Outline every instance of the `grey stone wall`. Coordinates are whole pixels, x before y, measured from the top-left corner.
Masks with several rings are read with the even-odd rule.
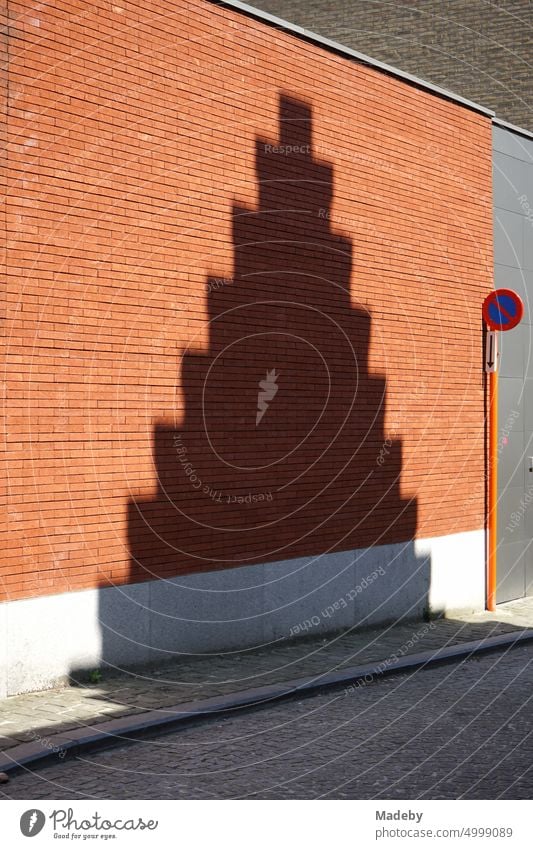
[[[400,3],[381,0],[249,0],[251,5],[339,42],[344,45],[433,83],[494,110],[499,118],[533,131],[532,67],[533,63],[533,0],[500,0],[494,3],[483,0],[405,0]]]

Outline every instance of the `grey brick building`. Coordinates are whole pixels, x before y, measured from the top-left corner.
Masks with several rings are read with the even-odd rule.
[[[446,0],[405,0],[398,2],[383,0],[251,0],[251,5],[310,30],[490,108],[495,111],[498,118],[533,131],[532,71],[533,67],[533,0]]]

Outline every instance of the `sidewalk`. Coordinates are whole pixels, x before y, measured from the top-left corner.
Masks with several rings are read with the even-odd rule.
[[[53,745],[52,735],[63,734],[113,719],[157,711],[164,713],[166,708],[306,676],[310,677],[351,666],[386,660],[394,656],[402,657],[454,645],[533,628],[533,597],[500,605],[495,613],[481,613],[453,619],[443,619],[430,622],[411,622],[375,629],[317,638],[310,637],[296,642],[279,642],[266,648],[201,657],[183,656],[163,667],[134,673],[104,672],[99,684],[79,684],[57,689],[11,697],[0,702],[0,753],[22,743],[39,742],[42,746]]]

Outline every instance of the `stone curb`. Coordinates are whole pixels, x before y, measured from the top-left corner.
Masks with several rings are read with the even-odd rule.
[[[31,765],[60,760],[94,750],[137,741],[150,734],[161,733],[192,722],[220,716],[235,710],[257,708],[278,700],[308,695],[320,690],[343,685],[353,685],[361,681],[370,684],[374,678],[459,660],[487,652],[514,647],[533,641],[533,628],[445,647],[440,649],[407,655],[393,661],[389,658],[311,677],[298,678],[277,684],[264,686],[235,693],[150,711],[97,724],[78,728],[73,731],[49,735],[45,740],[21,744],[0,754],[0,772],[11,774]]]

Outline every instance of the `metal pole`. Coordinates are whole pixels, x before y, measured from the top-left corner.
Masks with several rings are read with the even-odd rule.
[[[489,536],[488,549],[487,600],[486,604],[487,610],[492,611],[496,610],[497,550],[497,507],[498,493],[497,484],[498,458],[497,454],[498,436],[498,373],[497,369],[489,372],[489,488],[488,511],[488,530]]]

